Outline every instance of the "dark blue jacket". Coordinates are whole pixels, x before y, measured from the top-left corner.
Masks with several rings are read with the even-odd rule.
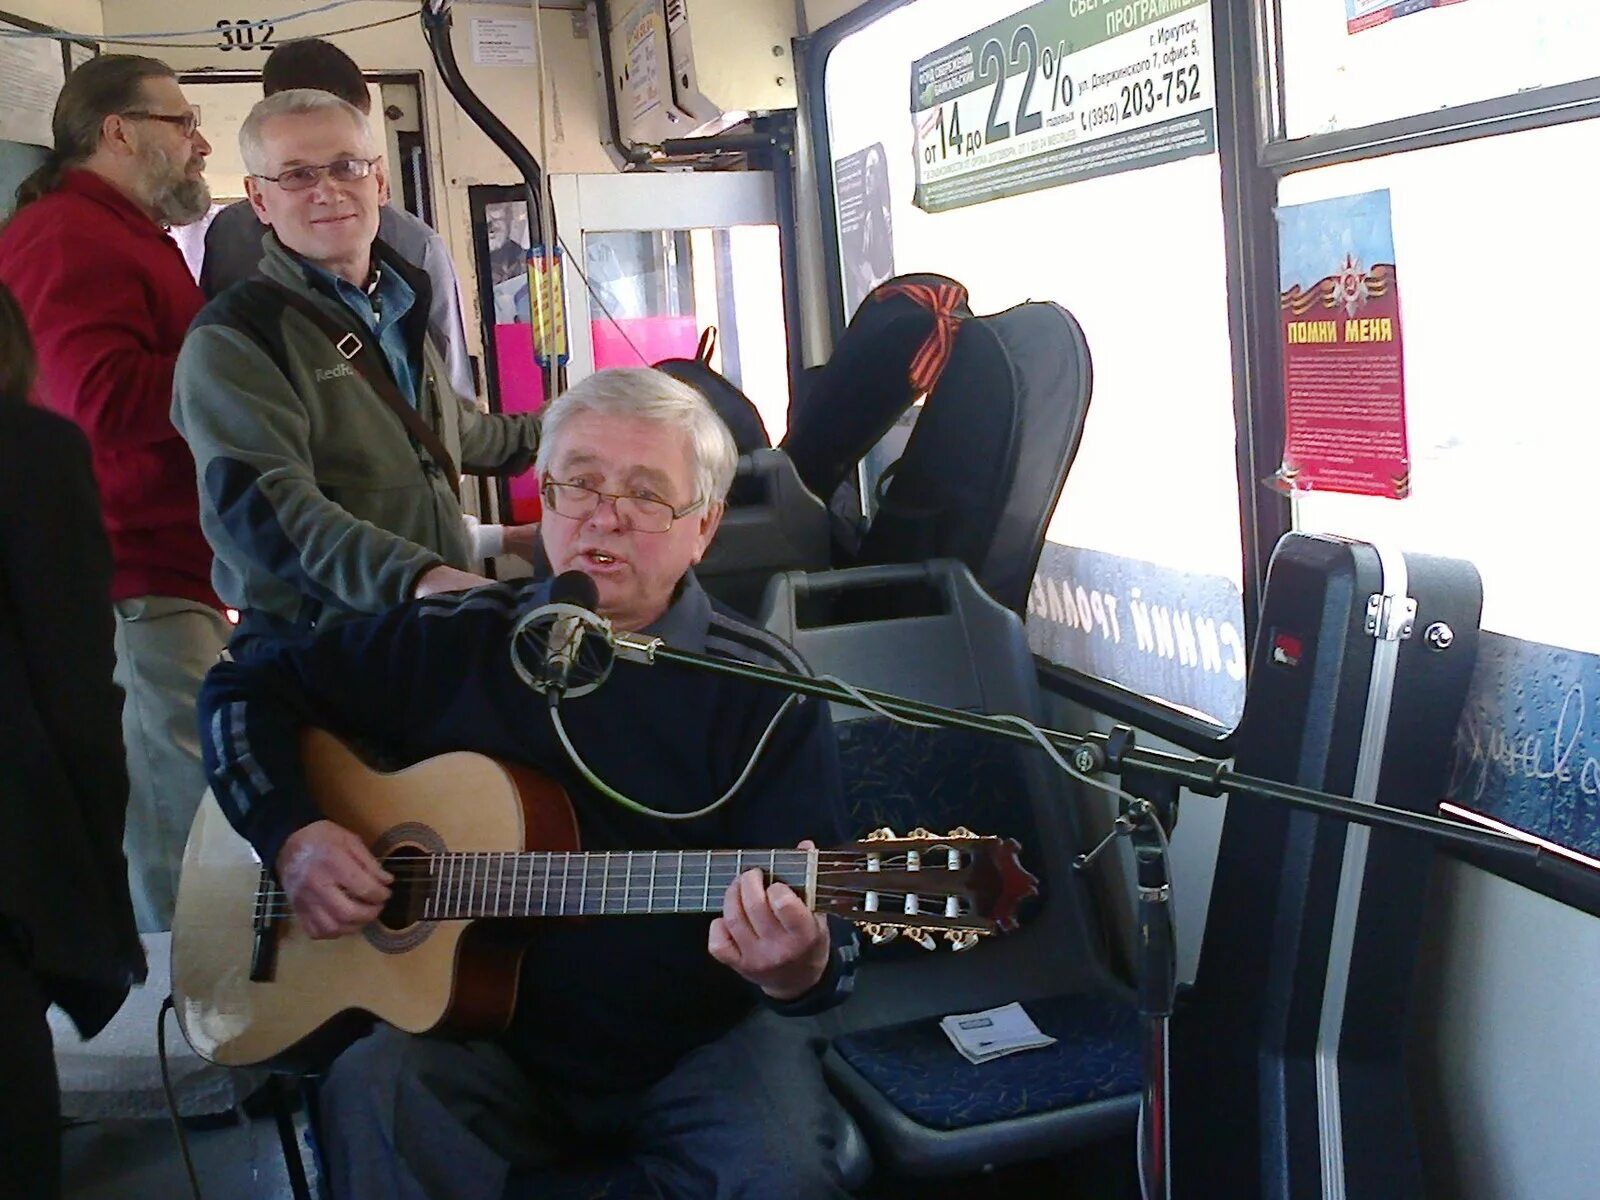
[[[408,603],[383,616],[355,621],[313,639],[262,650],[244,662],[222,663],[208,675],[198,705],[208,773],[222,810],[269,864],[292,831],[319,818],[297,757],[298,732],[308,722],[376,748],[386,757],[411,762],[453,750],[470,750],[539,768],[562,783],[573,801],[584,850],[789,848],[808,836],[825,848],[846,837],[836,746],[826,705],[808,699],[784,717],[745,786],[725,807],[704,817],[673,823],[630,812],[585,785],[557,739],[545,701],[519,681],[509,659],[509,632],[520,615],[547,600],[549,583],[496,586]],[[652,915],[546,922],[525,958],[517,1012],[505,1044],[528,1070],[601,1091],[641,1086],[663,1075],[681,1054],[718,1036],[748,1012],[758,993],[707,953],[707,915]],[[706,806],[734,782],[785,696],[779,689],[679,667],[618,663],[608,681],[590,695],[563,700],[560,711],[574,746],[606,784],[658,810],[686,812]],[[669,612],[649,631],[677,648],[797,671],[805,669],[788,644],[714,606],[690,574]],[[813,1000],[829,994],[855,947],[845,925],[835,921],[836,958]]]

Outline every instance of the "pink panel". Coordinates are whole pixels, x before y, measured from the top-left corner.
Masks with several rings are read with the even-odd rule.
[[[544,372],[534,358],[530,326],[526,324],[498,324],[493,326],[498,380],[498,393],[502,411],[509,413],[536,412],[542,407],[546,384]],[[536,473],[532,469],[511,480],[509,486],[511,505],[510,523],[520,524],[539,520],[541,510]]]
[[[591,322],[595,368],[649,366],[666,358],[691,358],[695,355],[699,334],[696,318],[691,315],[641,318],[600,319]]]

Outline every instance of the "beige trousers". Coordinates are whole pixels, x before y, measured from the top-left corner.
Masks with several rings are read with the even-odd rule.
[[[124,846],[128,861],[133,907],[141,933],[170,930],[185,841],[206,785],[197,726],[196,701],[201,682],[225,646],[232,629],[221,613],[205,604],[174,597],[146,596],[115,602],[116,682],[124,689],[123,726],[130,786]]]

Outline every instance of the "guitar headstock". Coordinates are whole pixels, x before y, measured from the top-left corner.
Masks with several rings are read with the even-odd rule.
[[[1020,864],[1017,840],[978,835],[960,826],[944,836],[919,827],[903,837],[886,828],[876,830],[863,839],[820,853],[816,883],[816,911],[836,914],[862,927],[876,944],[904,935],[931,951],[941,936],[956,950],[970,949],[981,937],[1016,928],[1019,903],[1037,893],[1037,879]]]

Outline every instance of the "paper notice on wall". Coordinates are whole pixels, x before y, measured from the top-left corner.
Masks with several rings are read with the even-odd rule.
[[[472,60],[475,65],[534,65],[537,60],[534,23],[532,19],[497,19],[471,18],[471,48]]]
[[[0,36],[0,140],[45,146],[52,146],[51,118],[57,97],[66,77],[60,43],[49,38]],[[15,25],[0,21],[0,32],[25,32]]]
[[[662,22],[659,3],[648,2],[638,4],[632,11],[620,17],[617,25],[622,41],[622,108],[635,123],[651,111],[661,106],[663,95],[661,63],[665,55],[667,32]]]

